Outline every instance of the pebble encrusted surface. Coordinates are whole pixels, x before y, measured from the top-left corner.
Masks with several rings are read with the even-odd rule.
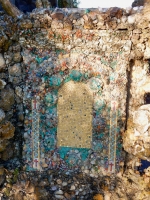
[[[97,193],[101,194],[94,197],[101,199],[126,199],[130,196],[136,199],[149,199],[149,170],[145,171],[145,176],[141,177],[136,171],[140,163],[139,158],[149,160],[149,148],[148,144],[149,134],[149,106],[143,108],[145,93],[150,93],[149,80],[149,62],[150,54],[149,39],[150,38],[148,8],[144,17],[142,7],[126,10],[117,8],[105,9],[39,9],[19,19],[13,19],[4,14],[0,16],[1,31],[0,36],[0,109],[0,127],[1,131],[0,138],[0,157],[4,166],[10,169],[20,167],[21,152],[23,152],[24,164],[26,170],[40,169],[48,171],[43,173],[56,174],[57,178],[52,177],[48,186],[52,190],[48,194],[46,186],[34,190],[26,191],[29,185],[25,182],[31,177],[35,177],[37,172],[30,172],[26,178],[21,178],[20,186],[16,184],[12,191],[12,186],[16,179],[9,183],[9,178],[16,177],[16,170],[5,178],[3,166],[0,171],[0,185],[4,186],[4,181],[7,186],[2,199],[14,199],[14,190],[18,198],[32,199],[30,194],[43,198],[48,199],[91,199]],[[70,82],[87,84],[93,93],[92,133],[91,148],[78,148],[68,147],[60,148],[57,144],[57,131],[58,119],[57,106],[59,90],[63,85]],[[128,170],[120,168],[118,185],[115,190],[116,179],[112,178],[111,186],[104,186],[95,192],[93,188],[88,192],[88,184],[80,194],[83,179],[87,183],[90,178],[104,182],[109,182],[106,175],[110,175],[112,171],[119,171],[119,166],[124,166],[124,163]],[[71,177],[76,177],[75,173],[87,174],[87,178],[82,177],[80,182],[79,176],[76,180],[66,180],[60,169],[66,173],[71,173]],[[136,155],[128,160],[123,161],[122,143],[121,139],[123,139],[123,145],[126,151]],[[42,174],[37,177],[37,182],[43,182]],[[126,122],[126,113],[128,117],[127,131],[124,135]],[[143,115],[147,120],[146,124],[140,123]],[[63,187],[70,184],[67,192]],[[36,134],[31,138],[34,127]],[[33,166],[33,149],[35,161]],[[137,182],[140,189],[137,191]],[[99,189],[98,182],[95,187]],[[41,196],[46,194],[51,196]]]
[[[101,165],[102,170],[115,171],[119,166],[119,162],[122,161],[120,134],[123,132],[125,124],[123,123],[126,116],[125,110],[126,104],[126,86],[127,80],[126,71],[128,67],[128,61],[125,57],[129,56],[132,41],[128,40],[130,33],[124,30],[121,34],[117,31],[112,34],[112,31],[100,30],[88,30],[82,29],[74,30],[64,30],[49,28],[49,30],[44,32],[44,36],[41,35],[39,40],[36,36],[40,34],[35,32],[36,41],[39,46],[33,46],[34,40],[28,41],[28,46],[23,48],[22,54],[27,73],[26,80],[26,87],[24,88],[25,122],[25,131],[24,158],[28,164],[28,169],[32,168],[40,168],[39,163],[46,168],[67,168],[66,164],[76,168],[86,165],[96,167],[97,170]],[[75,141],[73,145],[69,144],[69,135],[67,145],[58,145],[57,144],[57,135],[57,130],[59,115],[57,111],[57,104],[60,100],[59,93],[63,85],[68,84],[72,85],[71,82],[75,84],[79,83],[83,84],[91,90],[93,98],[92,125],[92,137],[87,149],[81,139],[80,149]],[[83,105],[80,103],[81,99],[77,93],[79,103],[78,107],[81,115],[75,117],[81,118],[83,106],[89,103],[88,99],[84,100]],[[63,105],[64,112],[68,109],[68,120],[75,113],[69,114],[73,105],[69,108]],[[45,49],[39,47],[41,40],[46,44]],[[79,120],[83,129],[87,122],[83,120]],[[102,45],[104,41],[108,41],[106,45]],[[55,162],[52,158],[56,157]],[[72,126],[72,132],[75,130]],[[77,91],[74,88],[74,93]],[[39,148],[37,145],[39,141]],[[117,50],[115,48],[117,44]],[[65,126],[67,126],[67,120]],[[61,138],[63,144],[63,138]],[[33,148],[31,148],[33,142]],[[33,128],[33,123],[35,124]]]

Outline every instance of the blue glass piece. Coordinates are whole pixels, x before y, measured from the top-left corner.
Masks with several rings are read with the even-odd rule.
[[[40,64],[43,62],[43,58],[37,57],[35,59],[39,65]]]
[[[48,138],[47,138],[44,144],[45,148],[46,151],[51,150],[53,148],[55,148],[55,142],[56,142],[54,137],[50,137]]]
[[[89,73],[87,72],[85,73],[83,74],[85,75],[83,75],[85,79],[88,79],[89,77]]]
[[[111,74],[110,76],[110,80],[113,81],[115,80],[115,78],[114,74]]]
[[[42,139],[45,137],[45,132],[40,131],[40,135]]]
[[[41,78],[42,76],[43,75],[39,72],[37,72],[36,74],[36,78],[37,77]]]
[[[44,82],[46,82],[47,81],[49,77],[47,76],[42,77],[44,78]]]
[[[102,58],[101,61],[101,63],[107,66],[108,64],[109,63]]]
[[[124,52],[122,51],[121,51],[117,54],[122,54]]]
[[[94,107],[97,111],[100,111],[105,108],[105,104],[103,100],[100,99],[96,101]]]
[[[38,64],[41,64],[43,61],[48,59],[48,56],[46,56],[42,58],[41,58],[37,56],[36,56],[35,60],[36,60]]]
[[[96,137],[99,139],[100,139],[104,138],[105,134],[103,133],[100,134]]]
[[[88,151],[90,150],[86,148],[81,148],[67,147],[60,147],[59,150],[60,157],[63,159],[68,155],[66,154],[70,152],[70,150],[76,151],[74,150],[76,150],[80,153],[81,157],[80,155],[82,161],[86,160],[89,154]]]
[[[46,120],[46,125],[47,127],[51,127],[52,125],[51,121],[50,120]]]
[[[71,80],[72,80],[70,76],[68,77],[64,80],[64,83],[66,83],[70,81]]]
[[[40,117],[41,120],[45,120],[46,117],[44,117],[46,116],[41,114]]]
[[[91,85],[90,86],[92,90],[100,90],[101,88],[100,82],[98,78],[92,78]]]
[[[96,151],[101,151],[103,148],[103,144],[99,142],[97,143],[94,145],[93,144],[93,149]]]
[[[112,69],[116,69],[115,68],[117,64],[117,61],[112,61],[114,62],[111,62],[110,66]]]
[[[45,147],[45,151],[47,152],[55,150],[54,149],[54,147]]]
[[[85,12],[87,15],[90,11],[90,9],[86,9]]]
[[[78,150],[81,151],[81,157],[84,162],[87,158],[89,154],[88,151],[90,150],[88,149],[83,148],[83,149]]]
[[[62,78],[59,76],[55,75],[49,78],[49,82],[50,86],[60,86],[62,82]]]
[[[34,171],[36,170],[28,165],[26,167],[26,171]]]
[[[55,136],[57,132],[57,128],[55,127],[50,129],[49,128],[49,132],[50,134]]]
[[[70,74],[71,79],[75,81],[80,81],[82,77],[82,73],[80,71],[76,70],[72,70]]]
[[[46,112],[49,114],[55,114],[56,115],[57,114],[57,110],[56,105],[54,105],[52,106],[46,107]]]
[[[46,94],[45,99],[46,103],[48,103],[53,104],[54,100],[54,96],[53,98],[52,92],[51,94],[50,92]]]
[[[60,75],[64,75],[64,72],[62,71],[59,72]]]
[[[120,127],[119,126],[116,128],[116,132],[119,133],[120,131]]]

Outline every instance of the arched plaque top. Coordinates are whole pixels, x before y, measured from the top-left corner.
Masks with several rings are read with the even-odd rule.
[[[80,82],[78,82],[70,81],[66,83],[59,89],[58,96],[58,102],[57,107],[58,119],[57,140],[57,146],[60,147],[66,147],[87,148],[91,148],[92,132],[92,116],[93,98],[93,94],[91,90],[87,84]]]

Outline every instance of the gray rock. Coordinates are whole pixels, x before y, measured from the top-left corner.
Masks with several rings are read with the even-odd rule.
[[[136,7],[143,6],[145,1],[143,0],[134,0],[133,4],[132,2],[132,7]]]
[[[5,118],[5,114],[3,110],[1,108],[0,110],[0,122]]]
[[[9,76],[20,76],[21,74],[21,69],[20,64],[16,64],[8,68]]]
[[[61,190],[59,190],[55,192],[55,195],[63,195],[63,191]]]
[[[14,93],[13,89],[9,88],[7,89],[5,89],[1,90],[1,94],[0,107],[3,108],[4,111],[8,111],[12,108],[11,107],[14,103],[15,102],[14,97]]]
[[[75,190],[76,189],[75,185],[71,185],[70,191],[71,190]]]
[[[0,175],[0,186],[2,186],[4,184],[5,180],[5,176],[4,175]]]
[[[0,80],[0,89],[3,89],[5,87],[6,83],[6,82],[1,79]]]
[[[56,183],[57,181],[57,184],[61,185],[62,184],[62,180],[61,179],[57,179]]]
[[[2,54],[0,52],[0,71],[1,71],[6,67],[4,58]]]
[[[51,189],[52,191],[56,191],[57,190],[57,186],[52,186]]]
[[[67,186],[68,183],[67,182],[63,182],[62,185],[63,186]]]
[[[15,92],[18,97],[22,98],[23,97],[22,94],[23,96],[22,88],[18,86],[15,88]]]
[[[21,57],[20,52],[16,52],[18,53],[14,53],[13,58],[14,62],[18,62],[16,63],[21,62],[22,58],[22,55]]]
[[[55,195],[55,198],[58,199],[64,199],[64,196],[62,195]]]

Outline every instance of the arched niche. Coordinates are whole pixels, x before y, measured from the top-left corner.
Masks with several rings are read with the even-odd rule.
[[[92,92],[87,84],[80,82],[79,82],[70,81],[66,83],[59,89],[58,94],[57,112],[58,116],[57,140],[57,146],[60,147],[67,147],[86,148],[91,148],[92,134],[92,114],[93,100],[93,96]]]

